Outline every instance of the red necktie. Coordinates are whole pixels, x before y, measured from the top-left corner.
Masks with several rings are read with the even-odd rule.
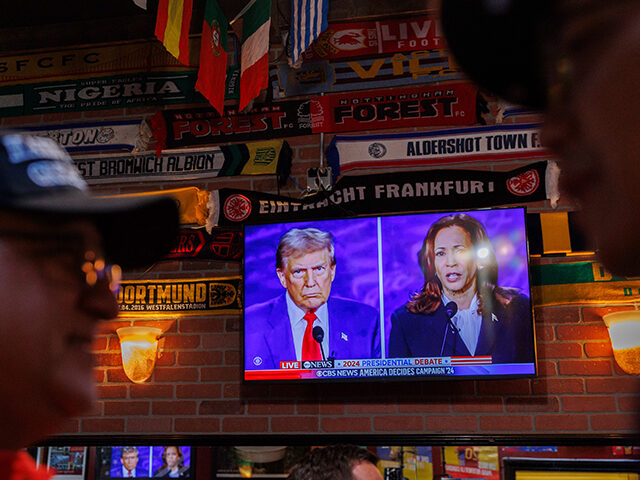
[[[322,360],[322,354],[319,343],[313,338],[313,324],[317,317],[314,312],[307,312],[303,318],[308,322],[304,334],[302,348],[302,360]]]

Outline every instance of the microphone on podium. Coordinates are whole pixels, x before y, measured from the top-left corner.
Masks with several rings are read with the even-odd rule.
[[[442,358],[443,354],[445,345],[450,326],[456,335],[459,331],[455,326],[452,321],[453,315],[454,317],[458,310],[457,304],[453,301],[449,301],[445,306],[445,312],[447,316],[447,324],[445,328],[445,333],[442,344],[441,349],[440,355]]]
[[[324,336],[324,330],[319,326],[314,326],[312,331],[312,335],[314,339],[320,346],[323,361],[326,360],[323,348],[322,347],[322,343]]]

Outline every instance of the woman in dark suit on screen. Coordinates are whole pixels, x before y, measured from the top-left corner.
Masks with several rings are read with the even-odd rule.
[[[440,218],[430,228],[417,257],[425,279],[424,287],[412,295],[410,301],[391,314],[392,326],[389,342],[389,357],[492,356],[492,363],[518,363],[533,362],[534,358],[530,306],[529,298],[515,289],[498,286],[498,265],[493,248],[482,224],[471,216],[464,214],[455,214]]]

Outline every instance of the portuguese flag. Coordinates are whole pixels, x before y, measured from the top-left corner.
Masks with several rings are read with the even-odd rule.
[[[198,76],[195,88],[208,99],[210,103],[222,117],[224,106],[226,73],[227,65],[227,50],[228,46],[227,25],[227,20],[216,0],[207,0],[204,17],[201,41],[201,47]]]
[[[161,41],[167,50],[183,64],[188,65],[189,61],[188,36],[192,13],[192,4],[193,0],[159,0],[155,32],[156,37]]]
[[[243,35],[241,54],[240,104],[240,110],[246,107],[248,103],[259,95],[261,90],[268,87],[268,65],[269,37],[271,5],[271,0],[257,0],[244,15],[242,27]]]

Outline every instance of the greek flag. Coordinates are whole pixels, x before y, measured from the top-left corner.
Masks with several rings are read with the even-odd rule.
[[[297,67],[300,63],[300,56],[320,34],[323,31],[327,28],[327,13],[329,0],[292,0],[292,8],[290,38],[289,64]]]

